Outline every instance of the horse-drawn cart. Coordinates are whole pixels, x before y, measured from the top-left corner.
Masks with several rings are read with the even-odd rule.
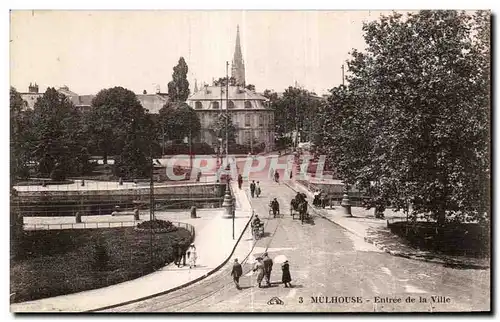
[[[292,200],[290,206],[292,219],[295,219],[296,215],[299,218],[302,224],[305,221],[309,220],[310,217],[308,211],[308,203],[304,196],[302,195],[301,197],[297,196],[293,199]]]

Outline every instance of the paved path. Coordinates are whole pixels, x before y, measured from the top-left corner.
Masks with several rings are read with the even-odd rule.
[[[232,237],[232,220],[224,218],[222,209],[210,209],[198,211],[198,219],[190,219],[188,212],[157,212],[157,218],[185,222],[195,226],[196,237],[195,242],[198,253],[198,264],[196,268],[183,267],[179,268],[171,263],[160,270],[140,278],[104,288],[67,295],[10,305],[11,311],[16,312],[79,312],[98,309],[149,296],[175,288],[198,279],[210,273],[226,260],[233,250],[235,244],[250,218],[251,213],[248,203],[243,200],[239,202],[240,207],[236,212],[236,217],[234,222],[235,232],[235,241]],[[85,220],[103,221],[108,220],[123,220],[123,218],[106,216],[110,218],[94,218],[84,217]],[[68,221],[73,218],[60,217],[47,220],[54,222],[61,222]],[[42,222],[48,218],[25,218],[35,222]],[[142,214],[140,219],[147,219],[148,215]]]
[[[257,242],[250,255],[244,262],[244,275],[240,281],[244,290],[236,290],[230,278],[231,263],[229,263],[212,278],[172,293],[110,310],[117,312],[281,312],[366,312],[419,311],[424,312],[486,310],[490,307],[490,271],[480,270],[464,270],[448,268],[435,264],[392,256],[367,243],[360,237],[321,217],[313,216],[313,221],[303,225],[286,214],[284,218],[266,220],[266,236]],[[272,258],[283,254],[290,260],[293,289],[285,288],[280,283],[281,277],[280,266],[275,264],[272,277],[273,287],[260,289],[255,286],[255,278],[252,274],[251,268],[256,256],[267,250]],[[263,197],[250,200],[253,207],[263,218],[267,213],[269,199],[277,197],[284,213],[289,213],[288,205],[295,192],[282,184],[278,185],[262,178],[253,177],[261,181]],[[284,305],[269,305],[268,301],[275,296],[283,301]],[[241,250],[237,247],[236,253],[244,254],[246,250]],[[402,303],[394,303],[392,299],[401,299]],[[416,301],[407,304],[407,299]],[[448,299],[448,303],[437,302]],[[246,182],[244,188],[249,189]]]

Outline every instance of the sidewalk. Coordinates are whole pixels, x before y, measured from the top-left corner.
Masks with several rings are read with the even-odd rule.
[[[235,191],[237,203],[236,214],[234,223],[235,233],[235,239],[232,238],[233,221],[223,217],[224,209],[210,209],[198,210],[199,219],[190,219],[188,212],[157,212],[158,218],[185,222],[195,226],[196,237],[194,242],[198,252],[197,268],[184,267],[179,268],[172,263],[151,274],[129,281],[99,289],[67,295],[10,305],[11,312],[80,312],[97,310],[161,293],[166,293],[189,285],[208,276],[224,265],[230,257],[251,216],[250,205],[243,191],[238,191],[237,186]],[[125,221],[130,219],[113,217],[112,221],[120,219]],[[148,215],[141,213],[141,219],[146,219]],[[68,220],[63,218],[58,220]]]
[[[406,218],[402,212],[395,212],[390,209],[386,209],[384,213],[385,218],[381,219],[375,218],[373,209],[367,210],[361,207],[351,207],[352,217],[345,214],[343,207],[339,206],[334,206],[336,207],[323,209],[314,207],[314,213],[344,228],[344,229],[357,236],[363,238],[363,240],[392,255],[402,257],[448,265],[449,266],[476,268],[485,268],[490,266],[489,259],[480,259],[463,256],[455,256],[440,254],[424,250],[417,249],[411,246],[403,239],[390,231],[387,225],[387,219],[400,218]],[[294,190],[306,193],[306,194],[311,201],[314,197],[313,193],[294,181],[289,181],[288,184]]]

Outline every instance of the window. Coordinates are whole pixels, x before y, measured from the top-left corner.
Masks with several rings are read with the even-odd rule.
[[[263,115],[259,115],[259,126],[262,127],[264,122],[264,117]]]
[[[251,124],[250,116],[251,115],[247,114],[245,116],[245,126],[250,126]]]
[[[252,108],[252,106],[251,101],[245,101],[244,106],[245,104],[245,108]]]
[[[251,142],[252,138],[252,132],[250,131],[245,131],[245,137],[244,142],[248,144],[249,143]]]
[[[215,109],[219,109],[219,102],[217,101],[213,101],[212,104],[212,108]]]
[[[229,109],[234,109],[235,107],[234,102],[230,100],[227,102],[228,108]]]
[[[195,109],[202,109],[202,103],[200,101],[196,101],[195,104]]]

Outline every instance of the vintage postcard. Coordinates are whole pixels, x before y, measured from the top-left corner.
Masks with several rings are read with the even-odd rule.
[[[491,112],[490,11],[431,10],[409,11],[112,11],[12,10],[10,20],[10,312],[309,312],[313,313],[491,312]]]

